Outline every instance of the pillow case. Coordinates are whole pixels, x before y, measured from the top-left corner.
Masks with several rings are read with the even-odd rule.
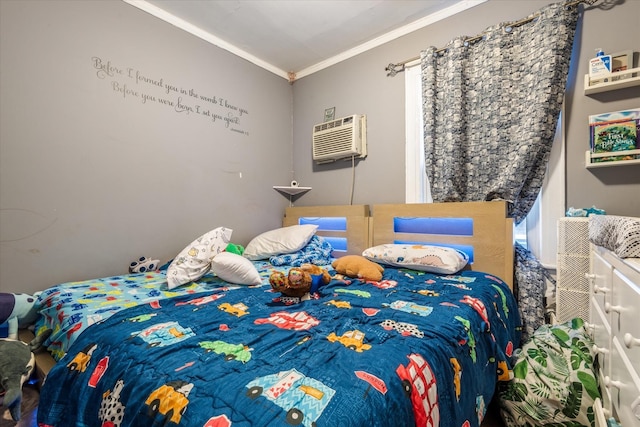
[[[261,284],[262,280],[258,271],[252,262],[240,255],[229,252],[221,252],[215,256],[211,262],[211,271],[224,280],[230,283],[245,285],[256,285]]]
[[[201,278],[209,271],[213,257],[224,250],[230,240],[231,236],[233,230],[223,227],[219,227],[199,237],[182,250],[172,262],[167,270],[168,289],[173,289],[179,286]]]
[[[602,246],[613,251],[621,258],[633,258],[640,257],[640,219],[636,218],[608,215],[594,215],[589,217],[589,240],[596,245]]]
[[[372,261],[393,266],[429,272],[444,274],[453,274],[459,271],[467,265],[469,258],[465,253],[453,248],[441,246],[414,244],[385,244],[373,247],[365,250],[362,255]]]
[[[526,427],[531,426],[592,426],[593,414],[592,407],[596,398],[601,398],[594,365],[595,355],[592,341],[584,327],[584,323],[579,317],[568,322],[556,325],[542,325],[534,333],[529,341],[524,344],[521,351],[516,352],[513,370],[514,378],[507,382],[501,382],[498,386],[498,402],[505,425]]]
[[[265,232],[252,239],[246,247],[243,256],[250,260],[257,260],[266,259],[271,256],[289,253],[297,251],[304,247],[315,234],[318,226],[310,224],[296,225],[276,229]]]

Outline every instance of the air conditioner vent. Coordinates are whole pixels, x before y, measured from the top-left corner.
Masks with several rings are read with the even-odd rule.
[[[315,125],[313,129],[313,159],[319,163],[331,162],[340,159],[352,157],[364,158],[367,154],[366,145],[366,116],[362,115],[354,115]]]

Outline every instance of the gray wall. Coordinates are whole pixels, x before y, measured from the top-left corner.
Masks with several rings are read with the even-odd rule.
[[[279,226],[287,200],[271,188],[291,181],[292,87],[283,79],[120,1],[0,1],[0,6],[0,103],[0,291],[31,292],[62,282],[125,273],[130,261],[142,255],[168,261],[193,239],[217,226],[234,228],[233,242],[244,244],[257,233]],[[110,77],[95,67],[109,63],[123,72],[112,71]],[[137,74],[162,83],[163,87],[135,78]],[[212,100],[196,98],[191,90]],[[225,117],[238,119],[226,126]],[[161,98],[173,102],[173,106],[161,103]],[[143,102],[143,94],[155,97]],[[117,91],[126,85],[127,93]]]
[[[431,46],[441,47],[459,35],[472,36],[499,22],[519,20],[547,5],[549,1],[519,1],[491,0],[466,11],[417,31],[327,69],[303,78],[294,83],[294,161],[296,178],[301,184],[313,187],[312,191],[298,199],[298,205],[348,203],[351,183],[351,162],[319,166],[312,163],[311,155],[311,130],[313,125],[322,121],[324,108],[336,107],[336,118],[353,114],[367,114],[369,157],[356,165],[354,203],[403,203],[405,195],[404,131],[404,78],[402,74],[386,78],[385,66],[392,62],[398,62],[418,56],[421,49]],[[583,77],[587,72],[588,59],[594,56],[596,47],[612,53],[632,49],[640,52],[640,0],[622,0],[608,10],[593,7],[586,10],[577,32],[574,57],[568,88],[566,111],[567,207],[588,207],[595,205],[611,214],[640,216],[640,165],[586,170],[584,166],[585,151],[589,148],[587,115],[640,107],[640,87],[588,97],[583,94]]]
[[[325,108],[336,107],[336,117],[361,113],[368,116],[369,158],[357,164],[353,204],[404,203],[404,76],[386,77],[385,65],[414,57],[427,45],[442,46],[460,34],[473,35],[498,22],[518,20],[550,2],[492,0],[334,66],[296,81],[294,85],[120,1],[32,1],[0,0],[0,291],[33,292],[56,283],[124,273],[130,260],[142,255],[168,260],[199,234],[221,225],[235,229],[232,241],[243,244],[260,232],[279,225],[287,199],[274,191],[272,185],[285,185],[293,178],[314,189],[295,200],[297,205],[350,204],[351,162],[317,166],[311,160],[311,126],[322,121]],[[575,61],[569,86],[567,112],[567,206],[584,207],[595,205],[618,215],[640,215],[640,165],[588,170],[584,169],[584,151],[588,148],[587,115],[640,106],[640,92],[636,89],[585,97],[581,81],[596,47],[611,52],[640,48],[640,1],[627,0],[609,10],[587,10],[577,36]],[[94,57],[121,69],[125,74],[99,77]],[[128,68],[152,80],[174,85],[178,92],[128,77]],[[200,112],[179,112],[176,103],[181,95],[183,105],[201,107]],[[221,98],[248,114],[219,105]],[[189,91],[215,99],[216,103],[194,97]],[[137,95],[116,91],[125,85]],[[239,118],[227,128],[224,117]],[[172,107],[160,102],[160,97],[175,103]],[[143,104],[142,94],[154,96]]]
[[[627,0],[609,10],[597,8],[585,12],[575,48],[577,62],[573,68],[567,98],[569,106],[567,113],[567,205],[575,207],[589,207],[594,204],[612,214],[640,217],[640,165],[635,165],[588,169],[584,168],[584,155],[588,148],[589,134],[588,128],[585,124],[589,115],[635,108],[640,108],[640,86],[587,96],[584,93],[584,75],[588,73],[588,59],[593,56],[597,48],[602,48],[605,52],[612,53],[634,50],[638,67],[638,52],[640,52],[640,0]]]

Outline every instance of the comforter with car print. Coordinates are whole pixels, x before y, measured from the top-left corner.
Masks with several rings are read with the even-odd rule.
[[[282,299],[267,286],[223,286],[203,292],[159,300],[120,311],[85,330],[49,374],[42,389],[38,417],[39,426],[297,426],[426,426],[467,427],[479,426],[499,380],[511,377],[510,355],[520,342],[520,317],[510,289],[497,277],[471,271],[450,277],[402,269],[386,268],[381,282],[367,282],[337,275],[308,300],[295,304]]]

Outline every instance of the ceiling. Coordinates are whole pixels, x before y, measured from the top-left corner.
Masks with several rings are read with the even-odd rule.
[[[487,0],[238,0],[123,0],[126,2],[279,75],[292,81],[336,63],[481,3]]]

